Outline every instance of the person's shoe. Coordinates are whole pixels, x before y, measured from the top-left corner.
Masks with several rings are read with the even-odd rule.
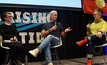
[[[54,65],[52,64],[54,63],[50,62],[46,65]]]
[[[92,60],[90,59],[87,60],[87,65],[92,65]]]
[[[31,50],[28,52],[35,57],[38,55],[39,51],[39,49],[35,48],[37,49]]]
[[[75,43],[79,46],[81,46],[87,43],[88,40],[86,38],[82,40]]]

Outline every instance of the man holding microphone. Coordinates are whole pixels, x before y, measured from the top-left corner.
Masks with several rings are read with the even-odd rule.
[[[41,35],[42,37],[46,37],[45,38],[39,46],[35,49],[29,51],[30,55],[31,53],[35,58],[39,52],[40,53],[43,49],[45,53],[46,62],[47,60],[47,65],[53,65],[52,61],[51,54],[50,50],[51,46],[58,45],[60,42],[60,37],[65,37],[66,33],[67,32],[71,31],[70,27],[69,27],[64,30],[63,31],[63,27],[61,23],[57,22],[56,23],[57,18],[57,14],[58,16],[57,11],[53,10],[50,12],[50,22],[45,24],[45,26],[44,24],[42,30]]]

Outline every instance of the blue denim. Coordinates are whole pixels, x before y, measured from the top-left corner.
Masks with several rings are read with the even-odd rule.
[[[44,49],[46,61],[49,62],[51,62],[52,58],[51,57],[51,51],[50,50],[51,46],[54,46],[59,44],[60,43],[59,38],[56,37],[52,35],[48,35],[42,42],[38,47],[40,50],[41,51]]]

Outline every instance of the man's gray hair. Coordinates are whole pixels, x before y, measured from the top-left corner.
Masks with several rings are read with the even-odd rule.
[[[103,13],[104,12],[97,8],[93,11],[97,11],[99,15],[100,13],[101,16],[102,18]]]
[[[56,10],[52,10],[49,14],[51,15],[52,14],[55,12],[57,13],[57,11]]]
[[[56,10],[52,10],[47,16],[48,21],[50,21],[51,17],[51,16],[54,12],[58,13],[57,12]]]

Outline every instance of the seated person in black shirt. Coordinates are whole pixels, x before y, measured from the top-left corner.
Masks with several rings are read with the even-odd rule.
[[[22,53],[23,47],[21,43],[17,42],[14,41],[18,41],[17,38],[17,29],[15,24],[11,23],[11,22],[13,19],[12,13],[10,12],[5,12],[3,15],[3,17],[5,21],[0,27],[0,32],[3,38],[3,40],[7,40],[11,41],[11,43],[9,42],[5,42],[4,41],[3,46],[9,47],[10,49],[10,53],[9,51],[11,60],[11,65],[20,65],[20,61],[17,59],[19,58],[21,53]]]

